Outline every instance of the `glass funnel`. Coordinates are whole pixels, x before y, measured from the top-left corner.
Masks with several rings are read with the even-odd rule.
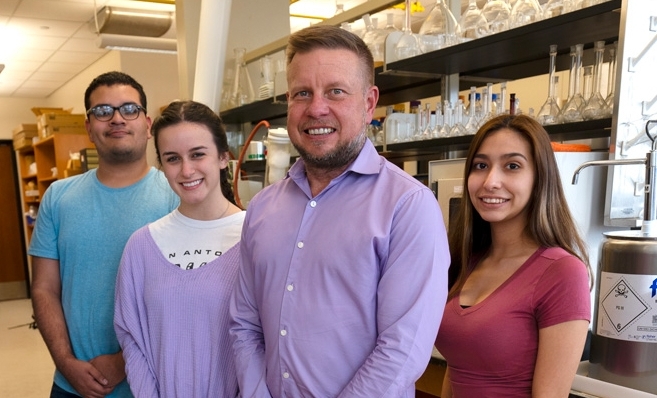
[[[465,40],[470,40],[486,36],[489,34],[488,23],[482,12],[477,5],[476,0],[469,0],[469,4],[465,12],[461,15],[460,26],[461,37]]]
[[[253,101],[255,97],[253,86],[244,60],[244,56],[246,52],[246,48],[234,48],[234,77],[231,89],[230,104],[231,107],[238,107],[249,103]]]
[[[571,46],[571,50],[570,54],[571,58],[571,65],[569,75],[569,88],[568,99],[561,112],[562,120],[565,123],[569,123],[583,121],[581,112],[586,102],[581,92],[580,78],[582,69],[582,60],[583,44],[578,44],[574,46]]]
[[[452,45],[457,44],[460,36],[460,28],[454,16],[443,0],[437,0],[435,5],[421,26],[419,31],[420,39],[420,44],[422,52],[427,52],[434,51]]]
[[[603,118],[605,115],[606,102],[600,91],[602,66],[605,47],[605,41],[596,41],[594,46],[595,58],[595,62],[593,66],[592,91],[591,97],[587,99],[587,101],[582,111],[583,120],[590,120]]]
[[[517,0],[512,9],[511,12],[510,28],[518,27],[542,20],[543,18],[543,10],[537,0]]]
[[[555,66],[557,51],[557,45],[551,45],[549,53],[550,57],[548,88],[548,98],[542,106],[537,115],[538,122],[544,125],[548,125],[557,124],[561,122],[559,106],[555,98]]]
[[[511,14],[511,8],[507,0],[487,0],[487,2],[482,9],[482,13],[488,24],[488,31],[492,34],[501,32],[507,30],[509,27],[509,21]]]
[[[411,20],[410,16],[411,8],[411,0],[405,0],[405,15],[403,33],[395,45],[395,55],[397,60],[400,60],[416,56],[422,53],[418,36],[411,31]]]

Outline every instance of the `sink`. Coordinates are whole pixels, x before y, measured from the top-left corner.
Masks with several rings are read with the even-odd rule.
[[[602,381],[588,376],[589,372],[589,361],[582,361],[579,366],[572,385],[572,391],[584,393],[599,398],[657,398],[657,395]]]

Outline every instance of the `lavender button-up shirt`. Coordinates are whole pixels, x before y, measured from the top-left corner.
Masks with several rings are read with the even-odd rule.
[[[261,191],[249,204],[242,234],[242,264],[230,310],[233,319],[231,330],[242,397],[414,397],[414,383],[426,368],[444,309],[447,293],[447,271],[450,259],[445,229],[438,203],[429,189],[379,155],[368,140],[357,158],[343,174],[336,178],[317,197],[312,197],[302,161],[298,161],[290,170],[288,178]]]

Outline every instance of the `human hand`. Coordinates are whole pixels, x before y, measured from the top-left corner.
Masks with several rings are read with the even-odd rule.
[[[107,378],[93,365],[89,362],[84,361],[72,358],[60,365],[60,371],[66,379],[81,396],[87,398],[102,398],[111,393],[114,386],[109,387]]]
[[[107,381],[107,387],[113,388],[125,379],[126,375],[125,370],[125,363],[121,351],[117,352],[119,353],[113,354],[101,355],[94,358],[89,361],[96,369],[100,371]]]

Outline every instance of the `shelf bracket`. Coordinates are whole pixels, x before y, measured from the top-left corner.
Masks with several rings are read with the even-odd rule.
[[[651,16],[650,19],[650,31],[657,31],[657,16]]]
[[[657,42],[657,35],[655,35],[648,44],[641,52],[637,57],[629,57],[628,62],[628,72],[635,72],[637,66],[650,50]],[[652,25],[652,18],[651,16],[651,27]]]
[[[651,115],[650,110],[657,102],[657,94],[652,100],[646,101],[642,101],[642,115],[645,116]]]

